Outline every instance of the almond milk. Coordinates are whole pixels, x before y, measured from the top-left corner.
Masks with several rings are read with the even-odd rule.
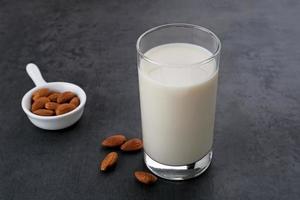
[[[203,47],[191,44],[183,43],[171,43],[152,48],[145,53],[145,56],[151,60],[161,64],[157,65],[142,58],[139,67],[139,82],[143,137],[145,153],[154,160],[162,164],[178,166],[193,163],[199,160],[207,154],[212,149],[215,108],[217,87],[218,71],[215,59],[205,64],[196,64],[211,57],[212,53]]]

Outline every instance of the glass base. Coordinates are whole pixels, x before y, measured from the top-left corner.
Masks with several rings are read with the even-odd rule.
[[[211,162],[212,158],[212,151],[211,151],[207,154],[201,159],[193,163],[187,165],[179,166],[172,166],[161,164],[157,162],[152,159],[144,152],[144,157],[145,163],[149,170],[159,177],[170,180],[185,180],[197,177],[198,176],[204,172],[209,166]]]

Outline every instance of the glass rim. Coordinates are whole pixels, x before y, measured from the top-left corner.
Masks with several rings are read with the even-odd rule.
[[[180,65],[174,64],[169,64],[156,61],[148,57],[141,51],[140,46],[141,40],[147,35],[151,33],[160,29],[171,27],[181,27],[197,29],[201,31],[203,31],[213,36],[213,38],[217,43],[217,47],[210,57],[203,60],[202,61],[189,64],[183,66],[186,66],[202,65],[207,63],[214,59],[220,52],[221,48],[221,44],[220,40],[215,33],[214,33],[208,29],[201,26],[192,24],[184,23],[168,23],[170,24],[165,24],[154,27],[148,30],[141,34],[137,40],[136,45],[136,49],[139,55],[142,58],[147,61],[153,64],[166,67],[181,67],[182,65],[181,63]]]

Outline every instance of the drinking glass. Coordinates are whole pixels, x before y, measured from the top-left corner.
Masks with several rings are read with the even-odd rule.
[[[137,50],[137,61],[139,81],[140,102],[143,140],[144,144],[144,160],[146,165],[152,172],[160,177],[171,180],[183,180],[192,178],[197,176],[204,172],[210,165],[212,158],[212,151],[218,74],[221,45],[220,41],[214,33],[207,29],[196,25],[178,23],[158,26],[147,31],[138,38],[136,46]]]

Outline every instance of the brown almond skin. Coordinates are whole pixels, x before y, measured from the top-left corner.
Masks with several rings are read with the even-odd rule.
[[[147,185],[152,184],[157,181],[157,177],[154,175],[150,173],[142,171],[136,171],[134,174],[137,180],[142,183]]]
[[[56,102],[57,102],[57,99],[60,94],[61,93],[55,92],[51,94],[47,97],[51,100],[49,101]]]
[[[54,111],[52,110],[43,109],[39,109],[37,110],[36,110],[32,113],[42,116],[50,116],[54,115]]]
[[[53,102],[48,102],[45,104],[45,108],[49,110],[56,110],[56,109],[60,104]]]
[[[121,134],[117,134],[117,135],[110,136],[103,140],[102,143],[101,143],[103,147],[117,147],[121,145],[126,141],[126,137],[125,136]]]
[[[42,88],[38,90],[33,93],[33,96],[32,98],[35,102],[38,98],[42,97],[46,97],[51,93],[49,89],[47,88]]]
[[[143,145],[143,143],[140,139],[136,138],[132,138],[134,139],[131,139],[127,141],[123,144],[122,143],[121,150],[129,152],[130,151],[136,151],[142,149]]]
[[[72,104],[76,106],[76,107],[79,106],[80,102],[80,99],[77,97],[73,97],[70,102],[70,104]]]
[[[37,101],[36,99],[32,105],[31,110],[34,111],[39,109],[43,109],[44,108],[46,103],[51,101],[46,97],[41,97],[37,99]]]
[[[60,94],[57,98],[57,103],[64,103],[69,102],[72,98],[76,96],[73,92],[67,91],[68,92],[64,92]]]
[[[76,107],[72,104],[64,103],[66,104],[61,104],[57,107],[55,111],[56,113],[56,115],[61,115],[71,111],[75,109]]]
[[[116,163],[118,159],[118,154],[115,152],[110,152],[110,153],[106,155],[106,156],[102,161],[100,165],[100,169],[101,171],[105,171],[109,168],[116,164]]]

